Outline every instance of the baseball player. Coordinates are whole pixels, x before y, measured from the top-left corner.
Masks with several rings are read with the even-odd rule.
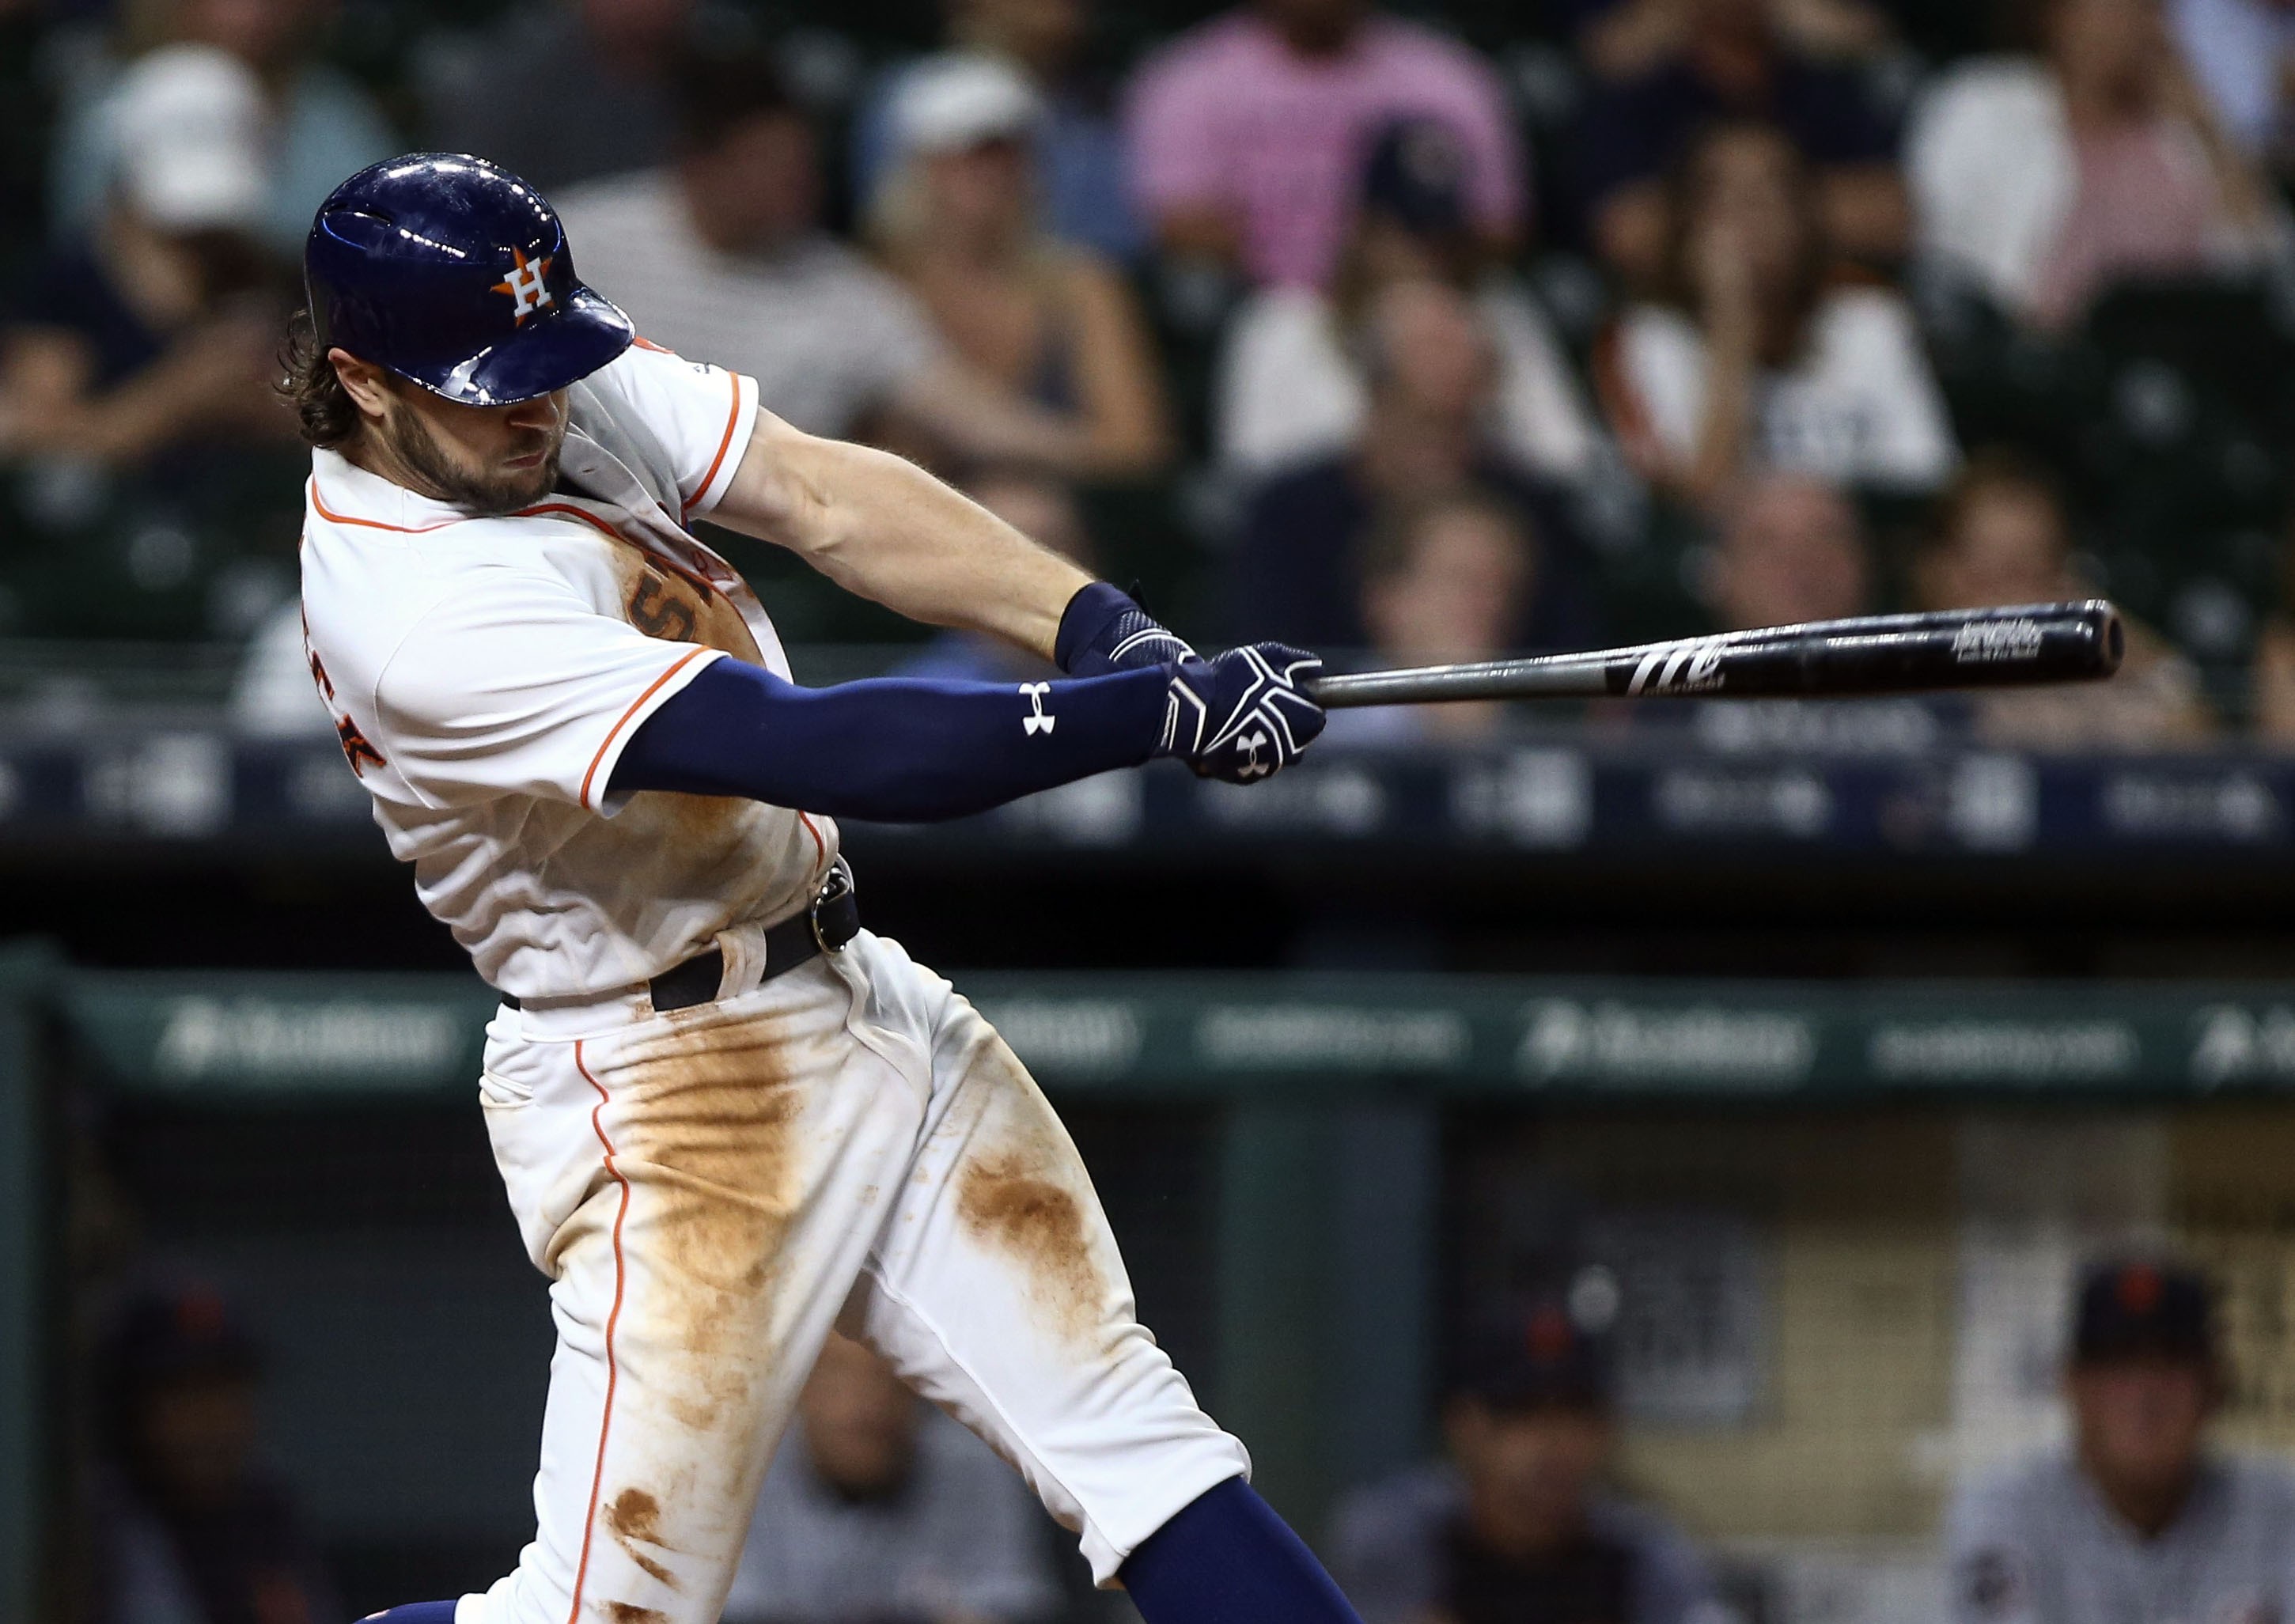
[[[1204,659],[1132,604],[898,458],[800,434],[760,408],[751,380],[647,345],[612,304],[581,283],[554,212],[519,179],[471,157],[418,153],[362,170],[321,207],[306,249],[309,315],[287,380],[314,450],[302,564],[310,668],[394,851],[503,1001],[488,1030],[481,1099],[514,1214],[550,1291],[558,1336],[534,1497],[539,1530],[515,1570],[483,1593],[379,1615],[402,1624],[713,1624],[727,1590],[764,1470],[817,1351],[832,1326],[878,1349],[906,1382],[991,1442],[1079,1541],[1098,1582],[1123,1585],[1149,1624],[1328,1624],[1355,1616],[1305,1548],[1247,1487],[1245,1449],[1210,1420],[1136,1316],[1122,1261],[1073,1143],[1012,1051],[951,985],[862,926],[832,818],[940,819],[1158,755],[1244,784],[1277,771],[1320,731],[1310,655],[1267,643]],[[991,633],[1057,660],[1066,680],[1017,684],[880,681],[799,690],[758,600],[687,527],[701,516],[790,548],[839,583],[919,620]]]
[[[2072,1306],[2070,1347],[2062,1379],[2072,1428],[2067,1444],[2008,1465],[1965,1486],[1948,1513],[1944,1540],[1952,1567],[1954,1624],[2272,1624],[2295,1608],[2295,1476],[2283,1463],[2212,1449],[2206,1432],[2228,1394],[2229,1375],[2218,1339],[2212,1291],[2204,1275],[2165,1257],[2136,1255],[2103,1261],[2085,1270]]]

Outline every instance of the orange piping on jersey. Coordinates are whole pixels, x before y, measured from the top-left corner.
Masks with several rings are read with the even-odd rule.
[[[812,837],[816,847],[816,877],[827,868],[828,862],[826,856],[825,842],[808,813],[799,812],[797,815],[803,827]]]
[[[602,1148],[604,1171],[619,1187],[619,1200],[611,1235],[615,1272],[615,1289],[604,1334],[608,1378],[598,1447],[568,1624],[577,1624],[581,1610],[587,1567],[597,1515],[617,1379],[615,1338],[625,1294],[625,1272],[622,1236],[631,1197],[630,1183],[617,1166],[614,1148],[602,1125],[601,1113],[611,1098],[585,1065],[583,1040],[576,1040],[573,1057],[578,1072],[600,1095],[592,1112],[592,1130]]]
[[[591,790],[594,775],[614,741],[633,716],[660,689],[690,663],[710,650],[695,649],[683,655],[643,690],[625,711],[601,743],[583,779],[579,799],[584,809],[591,806]]]
[[[310,485],[311,502],[322,517],[332,522],[404,534],[423,534],[469,521],[469,515],[420,526],[404,526],[335,513],[320,501],[314,478]],[[613,539],[634,547],[640,546],[602,519],[579,507],[566,502],[545,502],[518,510],[506,518],[563,515],[576,518]],[[650,549],[640,547],[641,551],[657,559],[706,594],[719,590],[712,583]]]
[[[312,505],[322,518],[334,523],[404,534],[422,534],[465,522],[465,518],[458,517],[423,526],[407,526],[336,513],[326,507],[319,496],[314,476],[307,484]]]
[[[617,530],[605,521],[584,510],[572,504],[562,502],[543,502],[515,510],[510,517],[532,517],[548,514],[564,514],[579,519],[614,539],[625,540]]]
[[[675,355],[674,351],[645,338],[641,335],[633,335],[632,342],[635,347],[654,353],[665,355]]]
[[[690,515],[693,505],[710,489],[728,453],[740,413],[741,401],[740,374],[729,372],[732,386],[732,403],[720,445],[702,480],[697,488],[694,499],[682,504],[682,515]]]
[[[563,502],[544,502],[516,510],[509,518],[565,515],[582,521],[610,538],[636,548],[689,582],[706,596],[723,590],[696,572],[631,539],[598,517],[576,506]],[[310,498],[315,511],[331,522],[403,534],[424,534],[469,521],[469,515],[417,526],[406,526],[335,513],[319,499],[314,477],[309,483]],[[729,420],[725,435],[701,488],[705,491],[723,460],[734,424]],[[739,410],[739,384],[736,377],[735,418]]]

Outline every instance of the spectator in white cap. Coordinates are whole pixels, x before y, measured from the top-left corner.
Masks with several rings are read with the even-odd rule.
[[[905,77],[890,111],[902,155],[877,196],[870,222],[870,237],[887,266],[911,288],[953,349],[973,368],[1046,411],[1074,418],[1099,453],[1099,472],[1118,477],[1152,473],[1169,455],[1170,437],[1155,352],[1129,288],[1114,266],[1091,250],[1058,242],[1041,222],[1032,144],[1043,109],[1036,94],[1018,71],[995,58],[951,53],[919,65]]]
[[[270,251],[297,259],[316,208],[340,178],[400,149],[401,144],[368,95],[347,78],[315,59],[313,50],[325,9],[320,0],[162,0],[140,19],[158,49],[122,68],[107,64],[69,88],[52,164],[53,234],[63,239],[92,226],[102,211],[129,134],[121,126],[144,61],[183,46],[201,46],[235,60],[251,77],[266,156],[250,228]]]
[[[205,45],[174,45],[149,53],[122,78],[112,102],[113,159],[106,207],[90,231],[53,251],[0,326],[0,455],[41,455],[114,466],[135,466],[174,444],[288,437],[293,426],[268,388],[280,306],[270,264],[257,241],[269,186],[262,93],[252,71],[230,53]]]
[[[1092,52],[1094,0],[942,0],[948,49],[991,56],[1017,67],[1042,102],[1034,145],[1046,225],[1054,236],[1128,262],[1145,247],[1145,231],[1132,206],[1121,133],[1112,111],[1113,82]],[[928,55],[895,63],[871,82],[853,111],[850,168],[857,194],[868,204],[901,154],[892,110],[908,78],[940,59]]]

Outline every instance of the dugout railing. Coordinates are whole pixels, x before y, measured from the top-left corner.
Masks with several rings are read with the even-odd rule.
[[[1409,1457],[1424,1444],[1441,1316],[1443,1120],[1455,1110],[1548,1101],[1556,1111],[1623,1106],[1855,1111],[1882,1104],[1982,1100],[2158,1103],[2295,1094],[2295,986],[2281,983],[1816,983],[1311,974],[982,974],[957,977],[1064,1105],[1153,1102],[1204,1112],[1211,1124],[1215,1407],[1252,1443],[1262,1482],[1278,1501],[1321,1508],[1338,1482]],[[60,1100],[73,1090],[227,1123],[355,1108],[371,1123],[399,1106],[470,1111],[489,993],[459,976],[84,972],[27,946],[0,956],[0,1619],[38,1618],[38,1577],[60,1517],[61,1308]]]

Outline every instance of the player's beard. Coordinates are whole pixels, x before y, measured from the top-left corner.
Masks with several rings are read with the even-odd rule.
[[[410,412],[393,412],[385,430],[392,451],[408,471],[422,481],[436,498],[479,518],[510,514],[539,500],[555,486],[567,424],[562,413],[551,429],[530,437],[536,445],[546,443],[546,453],[533,469],[478,476],[459,466],[422,420]],[[519,454],[525,454],[535,447],[528,445]]]

